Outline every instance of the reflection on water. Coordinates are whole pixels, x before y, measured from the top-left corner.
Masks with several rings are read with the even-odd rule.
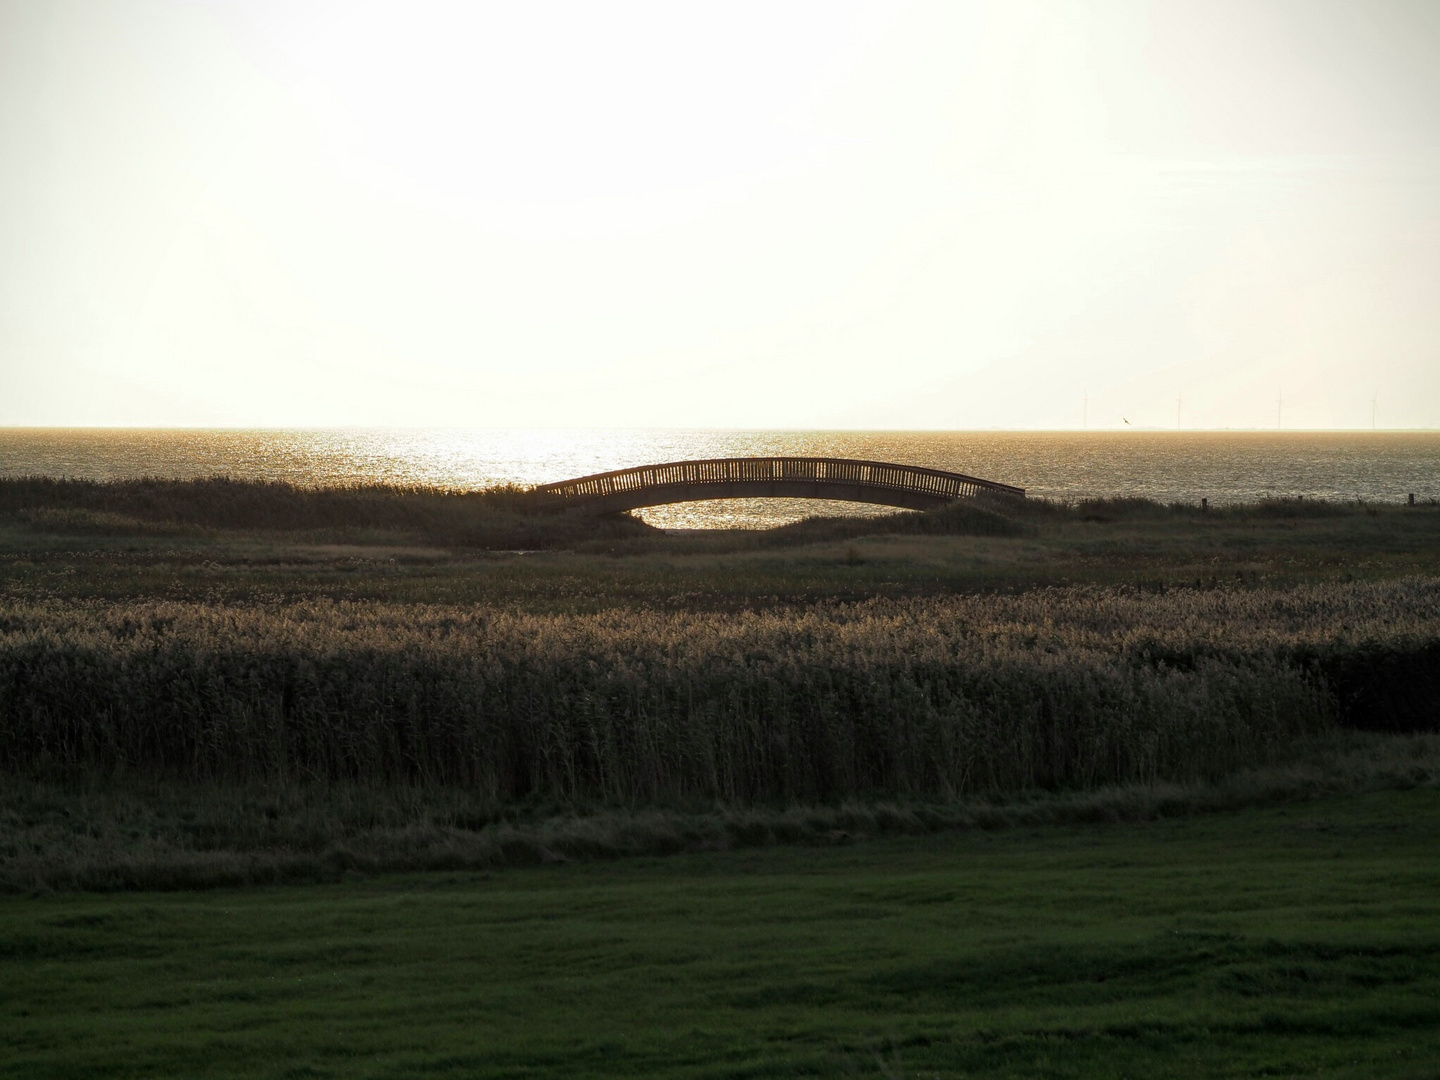
[[[504,483],[534,484],[630,466],[691,458],[780,455],[849,457],[927,465],[1019,485],[1038,495],[1066,498],[1119,495],[1217,503],[1277,496],[1397,500],[1412,492],[1425,499],[1440,495],[1440,433],[1257,433],[831,432],[624,430],[458,430],[454,429],[208,430],[0,429],[0,473],[110,478],[143,476],[186,477],[218,475],[285,480],[307,485],[379,481],[464,488]],[[876,512],[869,508],[795,500],[729,500],[658,508],[641,512],[654,525],[697,528],[772,525],[820,512]]]

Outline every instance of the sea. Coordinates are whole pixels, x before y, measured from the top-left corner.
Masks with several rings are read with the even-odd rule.
[[[486,430],[394,428],[298,430],[182,429],[64,429],[0,428],[0,475],[47,475],[98,479],[213,476],[286,481],[305,486],[380,482],[474,490],[502,483],[539,484],[630,466],[698,458],[782,455],[843,457],[931,466],[1024,487],[1031,495],[1062,499],[1135,496],[1171,502],[1223,504],[1281,497],[1391,502],[1440,498],[1440,432],[1052,432],[1004,431],[918,432],[601,429]],[[818,513],[875,513],[877,508],[809,501],[746,499],[672,505],[637,512],[654,526],[676,529],[766,527]]]

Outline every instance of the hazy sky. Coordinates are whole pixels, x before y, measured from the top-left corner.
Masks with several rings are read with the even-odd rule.
[[[1373,398],[1380,426],[1440,426],[1440,4],[1433,0],[964,3],[392,3],[0,0],[0,424],[274,425],[393,424],[936,428],[1081,426],[1087,393],[1089,426],[1171,426],[1200,427],[1275,427],[1277,394],[1285,427],[1370,427]]]

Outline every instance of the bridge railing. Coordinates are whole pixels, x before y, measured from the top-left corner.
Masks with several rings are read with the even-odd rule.
[[[634,467],[543,485],[536,492],[563,500],[592,498],[644,489],[677,485],[694,486],[750,481],[803,481],[851,484],[931,495],[948,500],[989,492],[1023,496],[1025,489],[963,474],[917,466],[849,459],[806,457],[763,457],[690,460]]]

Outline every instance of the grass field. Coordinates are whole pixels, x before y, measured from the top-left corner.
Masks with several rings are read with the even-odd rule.
[[[527,520],[532,543],[514,543],[494,533],[502,550],[488,549],[485,538],[512,519],[475,496],[433,496],[385,489],[310,495],[280,486],[206,482],[44,483],[41,506],[22,481],[0,478],[0,597],[259,603],[323,598],[414,603],[495,604],[514,611],[568,613],[626,608],[727,611],[844,600],[1022,590],[1054,585],[1127,586],[1142,589],[1279,586],[1440,575],[1440,507],[1286,501],[1213,510],[1120,500],[1062,506],[1037,500],[963,507],[947,512],[805,522],[772,531],[663,536],[635,521],[583,525]],[[196,525],[212,507],[220,524]]]
[[[1434,1076],[1440,1033],[1440,508],[1281,502],[1215,510],[1134,502],[967,504],[934,514],[812,521],[768,532],[665,536],[634,521],[580,522],[521,514],[514,495],[158,481],[105,484],[0,480],[0,1027],[0,1076],[1056,1076]]]
[[[0,1071],[23,1077],[412,1077],[416,1076],[715,1077],[865,1076],[1108,1077],[1432,1077],[1440,1048],[1440,791],[1428,787],[1142,824],[1022,828],[870,841],[846,847],[786,848],[539,867],[493,874],[371,878],[331,885],[228,891],[0,899]]]
[[[231,482],[0,480],[0,767],[26,795],[5,799],[0,884],[246,880],[235,868],[257,858],[323,877],[334,850],[361,836],[369,867],[412,866],[408,853],[373,839],[380,828],[424,835],[555,816],[641,809],[708,814],[892,801],[930,807],[1023,790],[1082,791],[1099,785],[1209,782],[1238,769],[1283,765],[1298,744],[1346,726],[1408,731],[1434,727],[1440,682],[1440,508],[1287,502],[1212,510],[1120,500],[1068,505],[1009,500],[867,519],[814,520],[766,533],[665,536],[634,522],[521,521],[556,549],[519,554],[472,546],[518,526],[512,490],[482,495],[385,488],[320,490]],[[140,812],[127,792],[183,793],[161,815]],[[238,808],[248,805],[295,827],[254,828]],[[316,821],[347,822],[340,836],[318,835]]]

